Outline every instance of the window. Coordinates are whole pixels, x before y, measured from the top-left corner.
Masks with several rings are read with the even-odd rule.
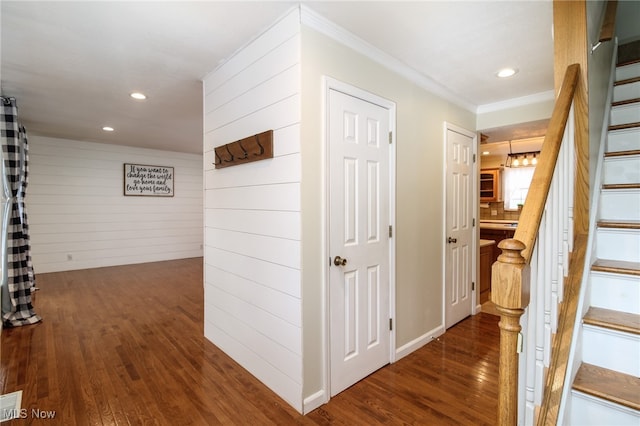
[[[534,172],[535,167],[522,167],[512,168],[505,168],[503,174],[504,194],[504,209],[515,210],[518,208],[518,204],[524,204]]]

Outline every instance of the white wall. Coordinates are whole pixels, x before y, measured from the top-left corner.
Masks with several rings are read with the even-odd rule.
[[[202,256],[202,155],[197,155],[44,137],[29,135],[30,150],[29,183],[26,202],[30,228],[35,273],[42,273]],[[149,164],[175,167],[174,197],[123,197],[123,163]]]
[[[616,23],[616,36],[618,37],[620,45],[640,40],[640,27],[637,25],[640,20],[640,2],[636,1],[620,1],[617,6]]]
[[[304,394],[310,407],[314,396],[318,399],[324,383],[322,335],[325,306],[324,276],[327,263],[323,246],[325,228],[323,199],[326,175],[323,110],[323,95],[322,76],[328,76],[380,96],[396,103],[396,228],[394,234],[396,246],[395,301],[396,357],[400,358],[431,341],[432,337],[443,333],[444,227],[444,121],[474,131],[476,114],[432,93],[382,64],[305,24],[302,29],[302,133],[303,269],[304,375]]]
[[[205,336],[298,410],[302,412],[302,343],[300,265],[300,196],[300,35],[299,12],[297,8],[204,79],[205,103]],[[259,133],[274,129],[274,158],[217,170],[213,167],[215,147]]]

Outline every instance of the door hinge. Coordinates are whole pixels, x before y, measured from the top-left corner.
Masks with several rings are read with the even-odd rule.
[[[475,291],[475,282],[472,282],[472,291]]]
[[[389,133],[389,144],[392,144],[393,135],[391,131]]]
[[[476,161],[476,155],[474,152],[473,157],[473,163],[477,162]]]
[[[390,331],[393,330],[393,321],[391,317],[389,320],[389,329]]]
[[[388,231],[389,238],[392,238],[393,234],[392,227],[393,226],[389,225],[389,233]]]
[[[475,218],[472,218],[472,227],[476,227],[474,226],[476,225]]]

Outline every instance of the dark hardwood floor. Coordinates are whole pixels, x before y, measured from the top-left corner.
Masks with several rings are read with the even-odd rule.
[[[391,365],[385,367],[335,397],[327,404],[303,417],[203,337],[202,258],[193,259],[37,275],[39,290],[35,297],[36,312],[44,318],[41,324],[2,330],[0,386],[3,395],[22,389],[26,418],[8,421],[7,425],[45,424],[50,425],[289,425],[365,425],[492,425],[496,423],[497,396],[498,316],[480,314],[462,321],[438,339]],[[55,412],[54,419],[36,419],[32,410]]]

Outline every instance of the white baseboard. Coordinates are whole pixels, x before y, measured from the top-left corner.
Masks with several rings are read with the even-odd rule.
[[[435,328],[413,340],[399,348],[396,349],[396,362],[400,359],[406,356],[430,342],[444,333],[446,328],[442,325]]]
[[[305,398],[303,402],[303,414],[305,415],[309,413],[324,404],[328,402],[328,399],[325,390],[320,390],[315,393]]]

